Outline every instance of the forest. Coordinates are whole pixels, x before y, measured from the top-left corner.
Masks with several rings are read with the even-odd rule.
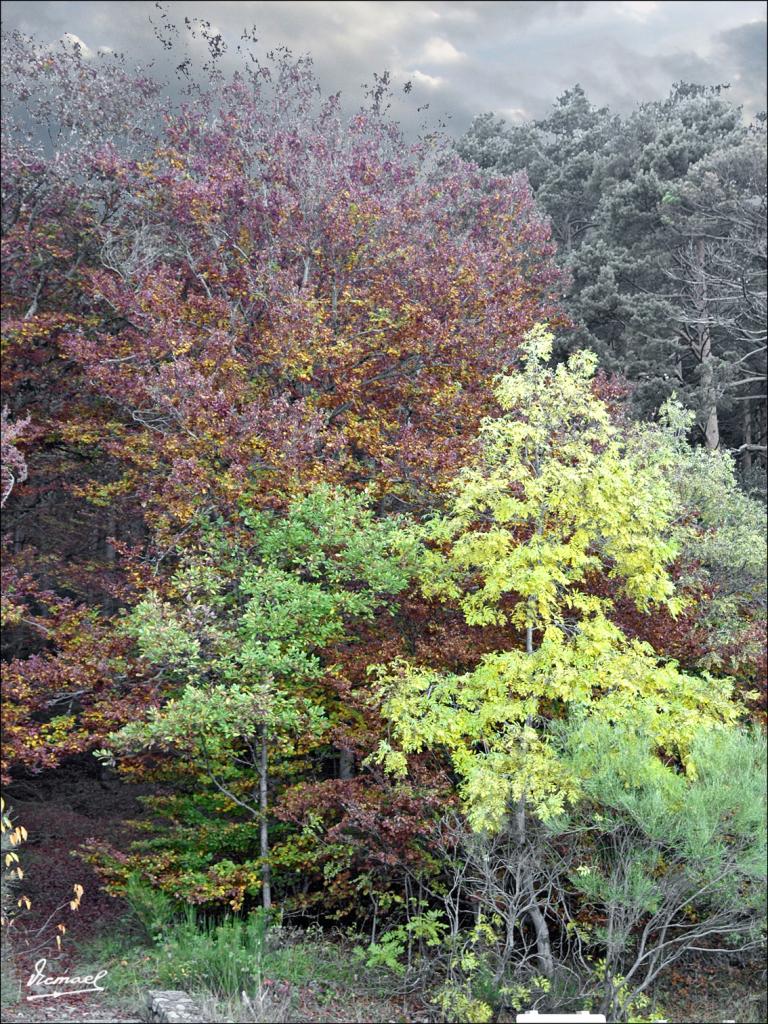
[[[729,996],[706,1019],[765,1020],[766,782],[766,116],[749,121],[724,88],[678,82],[667,97],[621,113],[594,104],[578,84],[554,100],[546,118],[517,124],[483,113],[458,140],[432,129],[411,141],[394,115],[391,76],[374,74],[360,107],[320,87],[310,58],[260,50],[244,32],[237,74],[222,71],[223,40],[204,20],[181,27],[206,43],[207,60],[168,76],[69,44],[49,48],[17,30],[3,35],[2,328],[3,921],[8,1020],[55,1019],[15,1015],[14,1001],[41,955],[57,975],[109,968],[112,999],[147,989],[188,991],[212,1021],[510,1021],[521,1011],[602,1013],[608,1021],[703,1020],[695,989],[708,978]],[[171,52],[176,38],[159,21],[158,41]]]

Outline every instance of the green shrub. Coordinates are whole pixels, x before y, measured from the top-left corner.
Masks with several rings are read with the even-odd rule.
[[[247,918],[227,917],[217,923],[205,918],[201,918],[189,909],[183,919],[175,924],[157,953],[157,973],[159,982],[170,987],[180,987],[190,990],[202,990],[224,997],[239,997],[242,992],[259,992],[263,981],[267,931],[269,926],[268,915],[261,911],[250,914]]]
[[[160,942],[180,915],[177,906],[166,894],[143,881],[137,872],[133,872],[127,877],[124,894],[133,918],[140,927],[145,938],[154,943]]]
[[[567,880],[581,908],[576,930],[594,966],[596,998],[606,1016],[619,1020],[641,1007],[654,980],[690,951],[750,951],[759,947],[765,927],[766,863],[766,741],[760,732],[718,727],[700,733],[691,746],[686,772],[660,758],[651,736],[593,721],[562,729],[559,739],[563,756],[582,782],[583,798],[568,818],[552,829],[556,839],[578,854],[578,863]]]

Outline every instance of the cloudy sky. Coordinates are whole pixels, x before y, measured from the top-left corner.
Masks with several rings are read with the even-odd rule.
[[[708,84],[730,82],[732,98],[744,105],[747,116],[766,107],[766,3],[753,0],[650,2],[646,0],[587,0],[583,2],[365,2],[327,2],[292,0],[288,2],[172,2],[165,4],[171,19],[181,24],[185,16],[208,18],[232,45],[225,59],[234,65],[233,51],[241,29],[253,25],[264,49],[284,43],[297,53],[311,52],[321,81],[327,92],[341,89],[348,99],[358,101],[361,85],[375,71],[389,70],[396,84],[412,81],[413,90],[397,113],[410,128],[426,116],[431,124],[444,117],[452,134],[463,132],[475,114],[489,110],[515,121],[542,115],[556,96],[574,83],[581,82],[593,102],[627,110],[636,102],[662,97],[677,79]],[[49,43],[69,32],[92,51],[104,46],[124,52],[133,59],[164,58],[148,18],[159,19],[153,2],[101,2],[94,0],[55,2],[8,0],[2,3],[4,27],[22,29]],[[429,103],[428,115],[416,114],[417,106]]]

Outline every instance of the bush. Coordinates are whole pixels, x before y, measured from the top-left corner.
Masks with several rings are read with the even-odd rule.
[[[145,883],[137,872],[133,872],[127,876],[124,896],[133,917],[140,927],[144,937],[154,943],[160,942],[179,915],[177,905],[163,892]]]
[[[586,718],[549,729],[552,750],[579,783],[580,794],[567,813],[545,823],[533,819],[521,844],[511,822],[495,834],[471,832],[459,816],[446,816],[439,824],[431,847],[445,867],[441,883],[427,888],[431,903],[442,899],[449,930],[437,947],[426,950],[418,968],[446,1020],[466,1020],[528,1008],[555,1013],[593,1008],[615,1022],[664,1014],[650,1002],[656,984],[674,963],[691,954],[739,954],[760,949],[765,927],[766,740],[760,732],[720,726],[698,732],[687,751],[686,767],[661,755],[651,734]],[[545,912],[552,938],[553,971],[541,978],[535,936],[524,912],[532,900],[526,878]],[[412,986],[413,970],[402,980]]]
[[[158,952],[157,969],[159,983],[172,987],[177,986],[192,990],[203,990],[222,997],[239,998],[242,992],[255,993],[261,990],[263,980],[263,964],[269,920],[263,911],[254,912],[246,918],[227,917],[217,923],[188,910],[182,920],[176,923]]]
[[[655,979],[688,952],[745,951],[759,947],[764,933],[766,881],[766,739],[758,732],[713,727],[694,741],[686,773],[660,759],[650,737],[594,721],[563,730],[560,735],[563,754],[583,783],[583,799],[572,814],[553,827],[553,839],[578,851],[578,864],[566,880],[581,908],[574,923],[574,942],[585,964],[592,961],[600,1008],[610,1019],[621,1020],[641,1004]]]

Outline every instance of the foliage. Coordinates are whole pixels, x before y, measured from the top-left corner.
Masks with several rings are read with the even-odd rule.
[[[90,746],[158,700],[109,623],[117,608],[134,607],[161,587],[178,551],[200,542],[199,528],[211,518],[237,524],[241,500],[266,512],[322,481],[360,488],[368,482],[384,507],[424,504],[456,466],[486,400],[485,379],[505,366],[526,329],[543,316],[558,319],[553,248],[523,176],[488,182],[437,137],[408,145],[386,110],[386,82],[376,87],[361,110],[348,117],[337,97],[322,97],[309,60],[278,51],[270,61],[253,57],[231,82],[220,75],[171,91],[147,69],[128,69],[116,55],[94,58],[66,45],[51,52],[16,32],[5,39],[4,184],[3,388],[13,424],[35,415],[24,436],[29,479],[15,485],[5,522],[14,539],[7,566],[28,582],[17,596],[24,624],[15,626],[8,643],[18,657],[9,682],[11,702],[17,710],[9,759],[37,770]],[[83,690],[53,730],[40,729],[40,706]],[[75,652],[68,626],[82,616],[83,652]],[[58,600],[36,608],[36,593],[51,590]],[[65,597],[72,610],[62,625],[57,609]],[[45,149],[43,138],[56,139],[56,157]]]
[[[129,640],[116,634],[110,622],[98,611],[46,587],[41,587],[31,574],[18,571],[10,559],[3,559],[3,634],[8,644],[8,659],[3,666],[3,780],[8,781],[11,767],[36,772],[57,766],[66,757],[93,749],[111,730],[137,717],[153,698],[157,683],[147,677],[132,655]]]
[[[423,585],[427,591],[458,602],[469,622],[507,624],[527,634],[526,647],[487,654],[471,672],[453,676],[402,660],[379,673],[385,697],[384,711],[400,749],[382,745],[379,755],[390,770],[405,774],[407,753],[438,745],[449,750],[474,828],[499,830],[514,801],[526,800],[545,819],[560,812],[578,793],[580,780],[561,764],[539,724],[548,718],[585,714],[593,721],[628,723],[649,729],[662,751],[688,762],[690,745],[700,729],[737,717],[727,681],[682,673],[673,662],[662,663],[648,644],[625,636],[611,619],[612,601],[590,592],[589,583],[600,575],[614,581],[640,610],[664,604],[674,614],[682,607],[667,569],[678,551],[670,535],[676,502],[657,464],[641,461],[641,452],[612,427],[606,406],[591,393],[589,381],[595,362],[579,353],[552,371],[546,368],[552,337],[539,330],[528,337],[526,372],[500,379],[495,393],[506,415],[485,421],[481,433],[482,454],[478,464],[459,475],[449,513],[431,522],[428,535],[436,545],[425,560]]]
[[[680,553],[679,583],[697,595],[696,621],[702,636],[699,665],[725,667],[751,685],[765,688],[765,658],[761,635],[765,630],[766,524],[764,504],[743,492],[737,480],[735,460],[728,452],[689,447],[685,439],[692,416],[670,400],[661,410],[662,426],[644,425],[637,438],[645,459],[660,465],[681,509],[674,529]]]
[[[139,603],[124,623],[124,631],[135,638],[142,655],[169,680],[176,694],[112,737],[115,749],[127,753],[144,750],[184,757],[196,793],[191,802],[171,799],[154,804],[187,823],[213,831],[220,812],[244,811],[246,822],[240,829],[232,825],[212,846],[194,834],[192,856],[186,856],[181,832],[151,845],[165,857],[163,872],[181,867],[185,874],[175,876],[172,891],[198,904],[217,899],[230,887],[230,904],[238,910],[246,896],[258,888],[258,869],[268,855],[265,845],[254,859],[247,854],[255,838],[253,819],[266,822],[266,790],[274,791],[274,775],[293,774],[297,743],[304,757],[321,756],[330,729],[345,711],[316,687],[328,669],[320,653],[333,642],[346,639],[351,625],[390,607],[394,597],[406,587],[414,569],[416,542],[395,518],[376,520],[365,496],[319,488],[290,504],[285,515],[244,509],[242,534],[234,540],[216,523],[204,527],[205,548],[186,555],[169,581],[165,601],[155,592]],[[204,793],[220,795],[205,805]]]
[[[366,965],[371,968],[382,966],[398,974],[403,973],[406,968],[402,960],[407,951],[409,960],[414,941],[429,948],[439,946],[447,926],[440,910],[426,910],[411,916],[406,923],[390,929],[383,933],[376,942],[372,942],[366,949],[359,949],[358,953],[364,958]]]
[[[442,905],[440,939],[408,962],[411,985],[418,977],[450,1020],[458,1011],[499,1014],[511,1008],[571,1013],[589,1006],[615,1020],[657,1019],[660,1009],[648,1013],[657,978],[695,951],[698,958],[760,949],[764,941],[765,857],[765,738],[760,731],[718,727],[699,733],[690,752],[697,772],[685,772],[677,762],[659,757],[655,739],[646,731],[583,717],[550,725],[550,741],[581,785],[581,794],[565,814],[527,825],[525,843],[521,843],[513,821],[496,833],[470,832],[460,818],[445,816],[436,826],[431,840],[444,872],[423,888],[428,904]],[[553,971],[542,977],[535,931],[524,922],[533,896],[546,906],[552,932]],[[405,961],[405,929],[399,929],[386,952],[400,944],[399,960]],[[520,882],[530,872],[531,889]],[[470,927],[470,908],[476,923]]]
[[[599,353],[602,366],[625,375],[633,384],[632,404],[643,416],[658,409],[674,389],[697,414],[695,436],[711,448],[730,447],[738,456],[742,480],[764,492],[766,429],[764,388],[766,369],[765,304],[766,243],[765,124],[758,120],[747,128],[737,107],[729,103],[724,88],[677,83],[665,100],[641,104],[626,117],[592,105],[579,85],[560,96],[548,117],[523,125],[509,125],[488,115],[478,118],[459,144],[459,152],[493,173],[527,169],[538,201],[550,217],[562,264],[571,277],[566,306],[577,328],[560,347],[588,346]]]
[[[624,1015],[663,970],[693,948],[712,952],[759,946],[764,928],[765,874],[766,748],[764,735],[723,728],[698,735],[690,752],[697,773],[682,774],[676,766],[658,759],[654,737],[646,733],[596,722],[582,722],[560,732],[564,755],[582,781],[583,798],[571,816],[552,826],[552,835],[578,849],[581,862],[570,875],[570,884],[579,901],[581,922],[575,923],[587,950],[599,950],[602,1012]]]
[[[198,985],[251,1017],[287,1011],[287,988],[317,975],[344,989],[356,964],[421,996],[447,1018],[483,1021],[524,1005],[579,1008],[587,998],[623,1015],[639,1012],[655,973],[709,933],[750,945],[758,922],[759,740],[736,729],[753,688],[763,684],[757,649],[764,620],[764,524],[752,490],[764,451],[764,404],[751,389],[764,375],[763,133],[745,126],[719,91],[678,85],[670,99],[617,118],[572,89],[544,121],[511,129],[483,118],[457,149],[436,133],[409,144],[388,112],[389,76],[376,77],[358,112],[321,93],[310,62],[282,50],[260,60],[248,32],[241,41],[242,69],[227,79],[218,63],[226,43],[205,21],[186,20],[211,53],[202,78],[183,60],[175,87],[113,56],[42,47],[17,32],[4,39],[3,254],[3,473],[4,777],[43,772],[90,750],[142,788],[138,834],[82,851],[143,928],[147,960],[163,985]],[[359,959],[344,961],[309,941],[273,945],[272,898],[283,910],[359,928]],[[164,12],[157,38],[172,49],[173,26]],[[688,447],[694,423],[710,452]],[[692,412],[665,400],[674,388]]]

